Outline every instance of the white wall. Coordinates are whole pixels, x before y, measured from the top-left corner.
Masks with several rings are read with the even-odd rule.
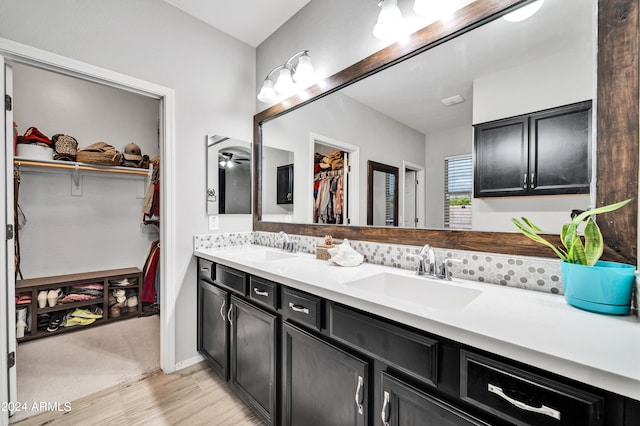
[[[3,0],[0,4],[0,37],[9,39],[174,89],[176,112],[176,187],[181,188],[176,194],[176,276],[165,277],[168,286],[173,286],[178,297],[175,311],[163,314],[176,316],[176,361],[181,362],[196,357],[196,276],[193,255],[193,234],[207,233],[207,219],[203,201],[206,186],[204,144],[206,134],[221,134],[244,140],[252,140],[252,116],[255,111],[255,49],[209,26],[162,1],[150,0],[64,0],[53,2],[45,0]],[[237,230],[235,224],[229,224],[221,217],[221,231]]]
[[[492,74],[475,80],[473,88],[473,123],[476,124],[546,109],[595,98],[595,86],[593,68],[593,53],[589,44],[580,49],[576,48],[562,55],[557,55]],[[484,231],[497,231],[504,230],[504,224],[510,224],[510,218],[524,216],[530,219],[543,230],[550,233],[558,233],[564,223],[569,222],[569,214],[572,209],[586,209],[590,207],[590,195],[584,195],[520,197],[499,199],[487,199],[474,198],[472,202],[473,222],[473,229]],[[591,138],[595,141],[595,132]]]
[[[150,241],[158,238],[157,229],[140,226],[143,198],[147,180],[143,177],[131,177],[110,173],[85,173],[81,176],[82,196],[73,196],[71,192],[72,172],[47,169],[22,168],[19,203],[28,221],[20,231],[21,254],[21,269],[25,278],[135,266],[142,269]],[[122,151],[127,143],[134,141],[150,159],[158,154],[159,101],[154,99],[31,67],[14,64],[13,110],[19,133],[23,134],[28,127],[34,126],[50,138],[58,132],[74,136],[82,148],[99,141],[107,142]],[[118,251],[108,255],[114,246],[118,246]]]
[[[313,176],[312,166],[314,146],[310,140],[310,132],[342,142],[360,147],[359,164],[352,164],[352,170],[359,175],[360,188],[356,188],[360,202],[358,218],[352,218],[352,224],[366,224],[366,202],[367,164],[369,160],[401,168],[403,159],[421,165],[425,154],[424,135],[340,93],[333,93],[300,109],[297,109],[263,125],[263,143],[267,146],[272,146],[295,152],[294,180],[294,204],[293,221],[297,223],[311,223]],[[360,123],[369,123],[365,127]]]

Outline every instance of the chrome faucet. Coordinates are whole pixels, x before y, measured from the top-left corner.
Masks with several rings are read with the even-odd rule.
[[[422,275],[435,276],[436,264],[436,256],[433,247],[428,244],[423,246],[418,255],[419,260],[418,264],[418,268],[416,274],[422,276]]]
[[[428,276],[451,281],[451,273],[449,268],[452,263],[461,263],[463,260],[451,258],[447,258],[442,261],[438,272],[435,250],[431,245],[427,244],[422,247],[422,248],[417,256],[419,260],[416,275],[423,276]]]
[[[297,251],[297,245],[295,241],[290,241],[289,235],[284,232],[285,231],[280,231],[278,234],[279,239],[283,241],[282,247],[282,251],[294,253]]]

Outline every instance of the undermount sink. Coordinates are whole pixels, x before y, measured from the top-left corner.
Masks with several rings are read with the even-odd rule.
[[[280,251],[275,251],[268,250],[255,253],[247,254],[247,258],[251,260],[260,261],[273,261],[285,259],[291,259],[296,257],[296,255],[291,253]]]
[[[459,310],[469,304],[481,294],[482,290],[458,286],[448,281],[440,281],[419,276],[409,276],[384,272],[375,275],[345,283],[347,286],[382,295],[387,298],[402,301],[440,310]]]

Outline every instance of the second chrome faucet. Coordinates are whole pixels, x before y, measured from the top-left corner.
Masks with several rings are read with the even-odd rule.
[[[451,273],[449,268],[452,263],[458,263],[462,262],[461,260],[452,258],[447,258],[441,261],[440,268],[438,268],[435,251],[431,245],[427,244],[422,247],[422,248],[417,256],[418,258],[418,265],[416,275],[433,277],[446,280],[451,280]]]

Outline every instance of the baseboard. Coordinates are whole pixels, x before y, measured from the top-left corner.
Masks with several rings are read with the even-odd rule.
[[[187,368],[196,364],[205,360],[204,359],[201,355],[196,355],[196,356],[186,360],[176,363],[175,367],[175,371],[176,371]]]

